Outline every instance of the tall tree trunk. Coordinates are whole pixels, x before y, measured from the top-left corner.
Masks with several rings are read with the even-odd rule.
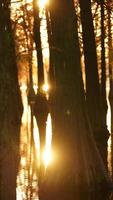
[[[91,1],[89,0],[83,1],[85,0],[79,0],[81,12],[82,31],[83,39],[83,45],[85,62],[86,80],[86,98],[88,110],[89,115],[94,135],[98,147],[105,164],[107,165],[106,148],[108,146],[104,145],[107,144],[107,136],[108,132],[106,127],[106,123],[105,118],[103,121],[103,103],[101,106],[102,101],[101,97],[99,81],[98,70],[97,60],[96,47],[93,22],[91,10]],[[102,84],[103,88],[102,92],[106,93],[105,92],[105,82],[105,70],[103,67],[102,72]],[[104,56],[104,48],[102,54],[102,56]],[[105,95],[104,93],[104,97],[105,99]],[[103,62],[102,65],[104,64]]]
[[[46,124],[48,112],[48,105],[46,97],[43,93],[42,88],[42,87],[44,83],[44,76],[43,61],[42,48],[41,44],[41,40],[40,23],[41,19],[39,15],[39,7],[37,5],[37,0],[33,0],[33,5],[34,29],[34,39],[36,46],[37,55],[37,59],[38,63],[37,62],[38,72],[38,93],[35,99],[35,104],[33,110],[34,108],[34,114],[36,118],[39,130],[40,138],[40,148],[41,156],[40,154],[41,162],[40,173],[40,177],[39,181],[40,181],[42,174],[43,166],[43,162],[42,160],[44,148],[46,135]]]
[[[109,132],[107,130],[106,118],[107,116],[107,105],[106,88],[106,68],[105,51],[105,29],[104,22],[105,18],[104,5],[105,7],[104,2],[104,0],[102,0],[101,2],[100,0],[101,16],[101,71],[102,69],[101,78],[101,93],[102,109],[102,119],[103,129],[103,133],[102,142],[101,140],[102,145],[101,147],[104,154],[105,160],[106,165],[107,163],[107,142],[109,134]]]
[[[52,43],[51,54],[52,58],[51,60],[54,67],[56,83],[56,88],[52,94],[50,108],[51,106],[51,110],[53,125],[53,150],[55,157],[52,165],[48,168],[39,190],[39,195],[41,200],[57,199],[61,200],[62,199],[66,200],[67,199],[73,200],[76,197],[82,193],[80,191],[100,190],[103,186],[104,188],[109,181],[102,162],[95,144],[91,131],[86,111],[82,77],[81,73],[80,62],[80,54],[77,31],[77,21],[73,1],[59,0],[53,0],[50,5],[50,9],[52,30]],[[54,84],[50,86],[54,88]]]
[[[111,11],[110,2],[108,5],[108,40],[109,54],[109,73],[110,87],[109,98],[111,109],[111,133],[113,133],[113,76],[112,63],[113,61],[112,56],[113,52],[112,41],[111,26],[112,26],[111,23]]]
[[[1,73],[0,71],[0,132],[1,130],[0,137],[0,198],[1,200],[5,200],[9,199],[14,200],[16,199],[16,181],[18,169],[19,155],[19,141],[20,121],[22,112],[22,108],[19,87],[18,82],[18,78],[16,60],[15,52],[14,47],[14,42],[12,32],[10,14],[10,1],[7,1],[3,0],[1,1],[0,2],[0,11],[3,15],[0,15],[0,66]]]
[[[53,85],[52,89],[51,87],[49,92],[50,94],[50,99],[53,91],[54,91],[55,87],[55,69],[53,59],[52,61],[53,55],[52,57],[53,53],[53,52],[58,51],[59,51],[61,50],[56,48],[58,47],[53,46],[53,38],[52,31],[51,22],[50,13],[48,8],[45,8],[46,17],[47,27],[48,40],[49,46],[49,61],[50,59],[49,66],[49,80],[51,83],[51,85]]]
[[[108,54],[109,64],[109,82],[110,88],[109,95],[109,99],[111,111],[111,133],[112,149],[112,170],[113,168],[113,50],[112,41],[111,26],[112,28],[111,19],[111,13],[112,9],[111,5],[111,1],[108,1],[107,9],[108,19],[108,46],[109,50],[108,48],[109,52]],[[113,178],[113,174],[112,172],[112,176]]]
[[[103,103],[103,122],[104,120],[103,124],[106,124],[106,116],[107,108],[106,93],[106,69],[105,54],[105,40],[104,42],[105,38],[105,29],[104,22],[105,18],[104,7],[104,0],[102,0],[100,1],[101,13],[101,67],[102,71],[101,78],[101,95]]]
[[[40,25],[40,20],[41,20],[39,16],[39,7],[37,5],[37,0],[33,0],[33,13],[34,17],[33,15],[34,19],[34,39],[36,47],[37,54],[37,58],[38,74],[38,86],[40,91],[41,89],[41,88],[44,83],[44,79],[43,64],[43,58],[42,53],[41,40]]]

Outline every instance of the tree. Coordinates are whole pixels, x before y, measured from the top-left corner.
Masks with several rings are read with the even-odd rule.
[[[38,70],[38,83],[39,87],[42,87],[42,86],[44,83],[43,63],[42,50],[41,46],[41,42],[40,27],[40,22],[39,11],[39,7],[37,5],[37,0],[34,0],[33,3],[33,9],[34,25],[34,39],[36,46],[37,55],[37,59],[38,63],[37,62]],[[42,88],[40,88],[38,88],[40,89]]]
[[[104,149],[102,147],[102,150],[104,150],[104,154],[106,166],[107,164],[107,142],[109,134],[109,132],[107,130],[106,118],[107,114],[107,104],[106,87],[106,73],[107,69],[106,67],[105,50],[105,24],[104,26],[105,18],[105,1],[103,0],[101,2],[100,0],[101,16],[101,71],[102,69],[101,78],[101,93],[102,109],[102,115],[103,131],[103,140],[101,142],[103,143]]]
[[[111,109],[111,134],[113,131],[113,122],[112,124],[113,120],[113,115],[112,117],[113,113],[113,107],[112,103],[113,97],[113,77],[112,64],[113,60],[112,62],[112,55],[113,51],[112,46],[112,38],[111,25],[112,27],[111,19],[111,15],[112,5],[110,1],[107,2],[107,6],[108,22],[108,48],[109,46],[108,52],[109,68],[109,73],[110,87],[109,98]]]
[[[105,4],[104,0],[102,0],[101,2],[100,0],[101,14],[101,67],[102,71],[101,78],[101,93],[103,104],[104,111],[103,116],[104,114],[103,121],[104,119],[104,124],[106,124],[106,118],[107,108],[106,93],[106,67],[105,52],[105,40],[104,42],[105,38],[105,28],[104,23],[105,19],[104,15],[105,16],[104,2]]]
[[[106,100],[105,81],[106,83],[105,76],[105,57],[104,40],[103,35],[102,40],[102,79],[101,86],[102,89],[100,90],[97,61],[96,46],[95,39],[93,22],[91,10],[91,1],[89,0],[85,1],[81,0],[78,2],[80,3],[81,15],[82,30],[83,40],[83,44],[85,63],[86,83],[86,98],[88,110],[89,115],[94,136],[98,147],[105,164],[107,165],[107,147],[108,131],[106,125]],[[103,9],[102,11],[102,18],[101,20],[102,34],[104,30],[103,23]],[[103,109],[104,111],[104,116],[103,113]],[[101,7],[103,8],[103,4]],[[105,96],[100,96],[103,95]]]
[[[111,16],[113,3],[111,1],[107,1],[106,8],[107,8],[108,24],[108,59],[109,75],[109,86],[110,84],[109,98],[111,113],[111,133],[113,133],[113,57],[112,59],[113,52],[112,39],[113,41],[112,37],[112,33],[111,31],[112,23]],[[112,156],[112,167],[113,165],[113,154]],[[113,151],[113,144],[112,145],[112,153]],[[113,143],[113,141],[111,139],[112,143]],[[112,176],[113,178],[113,174],[112,172]]]
[[[54,67],[54,70],[49,74],[54,75],[55,81],[53,82],[53,77],[51,82],[55,84],[51,86],[50,108],[52,116],[53,124],[53,153],[55,150],[56,158],[55,162],[51,167],[47,169],[46,175],[44,176],[41,184],[39,190],[39,195],[41,200],[54,199],[73,199],[79,194],[80,196],[80,191],[85,191],[86,193],[92,190],[94,191],[98,190],[99,192],[102,188],[106,187],[109,182],[109,178],[108,178],[98,151],[96,147],[90,126],[86,110],[84,90],[83,89],[83,84],[80,65],[80,53],[78,41],[77,28],[77,22],[75,10],[73,1],[59,0],[57,2],[53,0],[50,5],[50,10],[52,33],[52,39],[50,44],[51,56],[51,68]]]
[[[3,200],[11,199],[14,200],[16,199],[16,179],[18,170],[19,156],[19,137],[20,123],[22,111],[22,107],[20,94],[18,82],[18,78],[16,60],[14,43],[11,24],[10,11],[10,4],[11,4],[10,0],[7,1],[4,0],[0,1],[0,11],[2,14],[0,17],[0,28],[1,26],[0,33],[0,70],[1,68],[0,77],[0,128],[1,132],[0,137],[0,150],[1,148],[0,155],[0,199]]]
[[[41,40],[40,25],[41,27],[40,22],[41,20],[39,14],[39,7],[37,5],[37,0],[34,0],[33,3],[33,12],[34,22],[33,26],[34,30],[34,41],[36,46],[37,58],[38,76],[38,93],[35,99],[34,114],[36,118],[38,127],[39,129],[40,140],[40,144],[41,156],[43,156],[44,146],[45,142],[46,128],[46,124],[48,112],[47,100],[45,96],[42,91],[42,87],[44,84],[44,69],[43,62],[42,47]],[[42,162],[41,163],[42,165]]]

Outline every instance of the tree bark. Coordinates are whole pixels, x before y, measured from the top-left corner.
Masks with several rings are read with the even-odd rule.
[[[91,10],[91,1],[89,0],[83,1],[85,0],[80,0],[79,3],[80,3],[81,15],[82,30],[83,40],[84,57],[85,61],[86,82],[86,100],[91,124],[93,131],[94,136],[98,147],[105,164],[107,167],[107,147],[108,131],[106,126],[105,113],[103,118],[103,108],[105,111],[105,105],[103,105],[103,103],[102,98],[104,98],[104,103],[106,102],[105,87],[105,70],[104,61],[105,63],[103,40],[102,43],[102,94],[103,95],[105,96],[101,98],[101,92],[99,83],[98,68],[97,61],[96,46],[95,39],[93,22]],[[102,16],[103,18],[103,14],[102,12]],[[103,31],[103,27],[102,25],[102,29]]]
[[[102,71],[101,78],[101,96],[103,103],[104,112],[103,113],[104,116],[103,117],[104,122],[102,123],[106,124],[106,118],[107,108],[106,93],[106,69],[105,54],[105,41],[104,43],[105,37],[105,29],[104,22],[105,18],[104,7],[104,0],[102,0],[101,2],[100,0],[101,12],[101,67]]]
[[[0,12],[2,13],[0,16],[0,28],[1,26],[0,33],[0,70],[1,68],[0,77],[0,132],[1,130],[0,137],[0,199],[3,200],[11,199],[12,200],[16,200],[16,181],[18,169],[19,159],[19,139],[20,123],[22,111],[22,107],[20,94],[18,82],[18,78],[16,60],[15,52],[14,47],[14,43],[11,26],[10,9],[10,1],[1,0],[0,5]]]
[[[103,131],[103,137],[101,143],[103,143],[101,147],[104,154],[104,158],[105,158],[104,160],[107,166],[107,141],[109,136],[109,132],[107,130],[107,124],[106,120],[107,112],[107,104],[106,87],[106,68],[105,51],[105,28],[104,23],[105,19],[104,6],[104,0],[102,0],[101,2],[100,0],[101,14],[101,71],[102,69],[101,76],[101,93],[102,109],[102,115]]]
[[[108,1],[107,9],[108,19],[108,46],[109,50],[108,48],[109,52],[108,54],[109,64],[109,83],[110,87],[109,94],[109,98],[111,113],[111,139],[112,145],[111,143],[112,150],[111,148],[112,152],[112,170],[113,168],[113,57],[112,59],[113,52],[112,41],[111,26],[112,28],[111,20],[111,16],[112,6],[111,1]],[[112,176],[113,178],[113,174],[112,172]]]
[[[38,74],[38,86],[40,91],[41,89],[41,88],[44,83],[44,79],[43,64],[43,59],[42,52],[41,41],[40,26],[40,20],[41,20],[39,16],[39,7],[37,5],[37,0],[33,0],[33,9],[34,25],[34,39],[36,47],[37,54],[37,58]]]

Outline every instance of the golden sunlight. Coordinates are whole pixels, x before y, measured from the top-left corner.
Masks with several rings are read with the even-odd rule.
[[[28,63],[28,61],[26,57],[25,63],[20,63],[22,67],[21,74],[21,76],[19,76],[19,80],[22,98],[24,110],[22,118],[22,122],[20,136],[20,154],[21,156],[19,170],[17,180],[17,199],[19,200],[26,199],[30,198],[30,194],[31,194],[33,189],[33,198],[34,200],[38,198],[37,184],[38,180],[37,175],[37,169],[39,169],[40,163],[40,136],[35,117],[33,115],[33,123],[32,121],[33,128],[31,125],[31,112],[30,107],[28,104],[28,98],[27,98],[29,86],[28,84],[29,80]],[[40,14],[40,21],[41,19],[40,27],[41,37],[42,49],[44,69],[44,82],[42,86],[42,90],[45,94],[46,97],[49,96],[49,91],[50,87],[49,82],[49,56],[50,58],[49,51],[48,37],[47,28],[47,23],[46,19],[45,8],[48,4],[50,0],[37,0],[37,6],[39,6]],[[52,115],[48,114],[46,129],[46,135],[44,152],[41,159],[44,163],[45,169],[52,163],[53,159],[53,154],[51,145],[52,141],[52,123],[51,116]],[[32,7],[32,0],[28,0],[13,4],[12,2],[12,19],[16,21],[19,17],[23,14],[21,6],[25,3],[29,4],[27,8],[28,8],[28,12]],[[37,72],[37,57],[36,50],[33,50],[32,55],[32,69],[33,87],[35,91],[36,94],[38,90],[37,79],[38,79]],[[18,40],[20,41],[21,35],[24,39],[24,31],[17,27],[16,32],[18,36]],[[24,47],[24,45],[26,46],[26,41],[25,39],[25,44],[20,44],[18,51],[21,52],[27,51]],[[33,138],[34,144],[32,145],[31,141],[32,137],[32,133],[33,134]],[[33,49],[35,49],[35,45],[33,43]],[[21,56],[23,60],[23,53]],[[32,29],[34,27],[31,27],[31,31]],[[28,67],[25,68],[24,65]]]
[[[53,159],[51,146],[52,140],[52,122],[50,113],[49,112],[47,120],[46,133],[46,140],[45,149],[43,154],[43,158],[42,158],[46,168],[50,163],[51,163]]]
[[[50,149],[45,149],[43,153],[43,155],[42,159],[44,163],[45,167],[46,169],[47,167],[51,162],[52,160],[52,156],[51,151]]]
[[[44,8],[48,3],[49,0],[39,0],[38,3],[38,4],[40,8]]]
[[[48,84],[44,84],[42,87],[42,89],[44,92],[48,92],[49,88],[49,85]]]

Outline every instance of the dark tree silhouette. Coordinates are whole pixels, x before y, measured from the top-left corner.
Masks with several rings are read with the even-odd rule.
[[[112,39],[113,41],[111,29],[112,25],[111,15],[112,11],[112,6],[113,6],[111,1],[108,1],[106,5],[107,6],[107,10],[108,24],[108,49],[109,47],[108,52],[109,68],[109,83],[110,85],[109,98],[111,113],[111,134],[112,132],[113,134],[113,65],[112,67],[113,60],[112,58],[113,52]],[[113,138],[112,138],[111,139],[112,143],[111,147],[112,145],[112,153],[113,151]],[[112,156],[112,171],[113,169],[113,154]],[[112,173],[112,178],[113,176],[113,171]],[[112,137],[112,133],[111,135],[111,137]]]
[[[48,168],[46,173],[42,180],[39,190],[39,196],[41,200],[57,199],[61,200],[62,199],[66,200],[67,199],[73,200],[76,196],[81,194],[81,199],[84,192],[99,190],[106,187],[107,189],[107,183],[109,186],[109,179],[106,172],[102,161],[100,157],[94,141],[87,114],[86,110],[84,90],[83,89],[83,84],[80,65],[80,54],[77,31],[77,22],[75,10],[73,1],[63,0],[62,1],[58,0],[52,0],[49,8],[51,17],[52,39],[50,45],[51,56],[50,75],[55,77],[55,81],[52,79],[50,103],[50,108],[52,116],[53,124],[53,151],[56,155],[54,163]],[[88,198],[85,196],[86,200]],[[54,67],[54,70],[51,68]]]
[[[104,2],[105,4],[104,0],[102,0],[101,2],[100,0],[101,14],[101,67],[102,71],[101,78],[101,94],[103,106],[103,121],[104,119],[103,123],[106,124],[106,119],[107,107],[106,92],[106,67],[105,52],[105,28],[104,24],[105,18],[105,11],[104,6],[105,8]]]
[[[111,21],[111,17],[112,5],[110,1],[109,0],[107,5],[108,21],[108,42],[109,52],[108,57],[109,55],[108,59],[109,57],[109,73],[110,87],[109,98],[111,109],[111,133],[113,133],[113,76],[112,61],[112,51],[113,53],[112,46],[112,39],[113,41],[112,37],[111,28],[112,26]]]
[[[19,156],[19,138],[20,122],[22,111],[22,107],[19,88],[18,81],[17,69],[14,43],[11,25],[10,10],[10,0],[4,1],[6,0],[1,0],[0,3],[0,12],[2,13],[0,16],[0,71],[0,125],[0,198],[1,200],[5,200],[9,199],[14,200],[16,199],[16,181],[18,168]]]
[[[101,15],[101,71],[102,69],[101,78],[101,93],[102,109],[102,117],[103,129],[103,133],[102,142],[101,140],[102,145],[101,148],[102,148],[104,155],[104,159],[107,166],[107,142],[109,134],[109,132],[107,130],[106,115],[107,117],[107,104],[106,87],[106,67],[105,50],[105,24],[104,26],[105,18],[105,1],[103,0],[99,2],[101,3],[100,4],[101,10],[100,9]],[[102,146],[104,146],[104,150],[102,147]]]
[[[39,89],[41,89],[40,86],[41,88],[44,83],[44,79],[43,66],[43,60],[42,53],[41,42],[40,27],[40,20],[41,20],[39,16],[39,7],[37,5],[37,0],[33,0],[33,9],[34,25],[34,39],[36,46],[37,55],[37,59],[38,63],[37,62],[38,70],[38,83]]]
[[[39,11],[39,7],[37,5],[37,0],[34,0],[33,3],[33,8],[34,26],[34,39],[36,46],[37,58],[38,64],[37,62],[38,70],[38,93],[35,99],[34,114],[36,118],[39,129],[40,137],[41,154],[42,153],[43,153],[45,141],[46,125],[48,111],[47,100],[45,96],[42,91],[42,87],[44,83],[44,77],[43,60],[42,52],[41,41],[40,24],[41,18],[40,20]]]
[[[86,98],[88,110],[88,113],[90,118],[91,124],[96,142],[100,152],[105,164],[107,165],[107,147],[108,131],[106,125],[106,92],[105,84],[106,86],[105,71],[105,58],[104,39],[102,35],[102,75],[101,90],[100,89],[98,71],[97,59],[96,48],[95,38],[94,31],[92,15],[91,10],[91,2],[90,0],[84,1],[85,0],[80,0],[79,3],[80,3],[81,15],[82,30],[83,40],[83,44],[85,63],[86,83]],[[101,7],[102,11],[101,13],[102,17],[101,22],[102,33],[103,35],[104,30],[103,23],[103,4]]]

